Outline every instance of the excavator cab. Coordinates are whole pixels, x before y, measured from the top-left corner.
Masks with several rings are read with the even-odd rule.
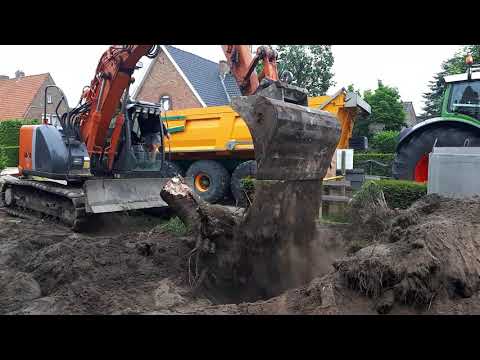
[[[140,176],[147,176],[155,177],[159,176],[165,160],[164,141],[164,137],[167,133],[165,128],[161,119],[161,113],[162,109],[160,104],[146,102],[134,101],[127,104],[125,114],[125,121],[123,125],[123,134],[117,158],[114,164],[113,170],[117,177]]]

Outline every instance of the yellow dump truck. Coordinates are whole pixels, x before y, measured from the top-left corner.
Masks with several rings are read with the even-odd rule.
[[[163,118],[171,136],[170,140],[166,139],[165,145],[167,166],[184,175],[198,194],[205,200],[212,203],[217,202],[232,194],[237,203],[243,203],[245,199],[241,187],[241,179],[247,176],[255,176],[256,168],[252,138],[248,128],[243,119],[229,106],[216,106],[218,107],[197,108],[168,111]],[[344,88],[333,95],[309,98],[309,107],[328,111],[336,115],[342,129],[341,137],[337,148],[343,149],[348,147],[352,132],[354,120],[360,112],[370,112],[370,106],[355,93],[349,93]]]

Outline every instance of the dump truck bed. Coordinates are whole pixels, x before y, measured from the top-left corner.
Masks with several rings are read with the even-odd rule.
[[[222,157],[243,158],[250,157],[253,152],[253,141],[248,128],[243,119],[229,106],[218,106],[214,107],[185,109],[167,112],[164,122],[172,135],[170,140],[166,139],[166,151],[171,153],[174,159],[189,159],[196,153],[195,159],[202,158],[202,154],[208,157]],[[332,96],[322,96],[309,98],[309,107],[326,111],[335,114],[343,130],[337,148],[348,148],[348,140],[350,139],[354,120],[359,111],[370,111],[370,107],[358,95],[346,92],[344,88]]]

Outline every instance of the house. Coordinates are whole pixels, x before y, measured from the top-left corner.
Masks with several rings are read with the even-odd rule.
[[[404,102],[402,103],[403,105],[404,111],[406,114],[406,120],[405,118],[406,127],[411,127],[418,123],[416,115],[412,102]]]
[[[55,85],[55,82],[49,73],[25,76],[25,73],[21,71],[16,71],[14,79],[4,75],[0,75],[0,121],[10,119],[42,119],[44,114],[44,110],[45,88],[49,85]],[[47,96],[47,112],[46,117],[56,124],[58,120],[55,113],[55,109],[62,97],[61,93],[55,88],[49,88]],[[60,116],[65,112],[69,110],[68,104],[65,100],[59,107],[58,112]]]
[[[226,61],[214,62],[193,54],[168,45],[160,45],[161,50],[159,54],[150,64],[134,95],[136,100],[160,103],[168,110],[190,108],[229,105],[232,96],[239,96],[241,93],[235,79],[230,73]]]

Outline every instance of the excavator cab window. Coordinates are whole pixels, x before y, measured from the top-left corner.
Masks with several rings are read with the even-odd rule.
[[[130,170],[135,171],[160,171],[162,165],[163,149],[163,140],[161,137],[162,125],[160,117],[161,112],[160,105],[154,104],[136,104],[129,108],[130,129],[131,149],[133,155],[136,160],[136,166]],[[157,140],[153,142],[156,146],[152,146],[150,139],[152,138],[151,134],[159,133]]]
[[[480,120],[480,81],[466,81],[464,82],[453,83],[452,86],[448,110],[449,112],[463,114],[473,117]]]

